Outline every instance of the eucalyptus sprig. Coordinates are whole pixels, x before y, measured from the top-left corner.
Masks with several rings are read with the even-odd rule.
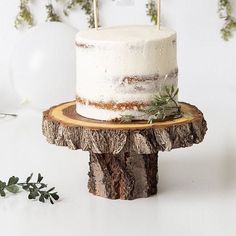
[[[46,8],[47,13],[47,17],[46,21],[55,22],[61,22],[60,16],[57,14],[54,8],[52,3],[50,3],[45,6]]]
[[[94,19],[93,4],[93,0],[69,0],[66,4],[64,9],[64,13],[67,17],[69,14],[69,12],[78,6],[80,6],[82,10],[84,10],[85,13],[88,17],[88,26],[91,28],[95,27],[94,26]]]
[[[147,4],[146,5],[146,12],[147,14],[150,18],[151,22],[154,22],[152,23],[157,24],[157,10],[156,1],[154,0],[149,0]]]
[[[176,98],[179,92],[179,88],[175,88],[172,84],[172,86],[167,86],[164,88],[164,92],[161,92],[155,95],[153,100],[151,101],[149,106],[145,109],[139,111],[144,112],[144,115],[140,115],[140,118],[148,115],[148,122],[149,124],[154,122],[155,121],[160,121],[164,120],[169,116],[173,118],[178,118],[182,117],[182,115],[181,108],[176,100]],[[122,124],[123,123],[128,123],[133,121],[135,117],[131,115],[122,115],[120,119]]]
[[[29,8],[29,0],[20,0],[19,12],[16,17],[15,22],[15,28],[21,28],[19,27],[25,24],[31,27],[34,23],[34,20]]]
[[[32,181],[31,180],[33,176],[33,174],[32,174],[28,177],[27,178],[25,182],[19,182],[19,178],[14,176],[10,177],[7,183],[0,180],[0,196],[4,197],[6,196],[6,192],[9,192],[14,194],[18,193],[21,189],[26,191],[29,192],[28,197],[28,199],[33,199],[38,200],[43,203],[48,200],[49,200],[51,204],[54,204],[54,200],[55,201],[59,200],[59,196],[57,192],[53,191],[56,189],[54,187],[49,189],[47,189],[47,184],[46,184],[42,182],[43,178],[43,177],[39,172],[36,182]]]
[[[162,120],[166,119],[167,116],[171,116],[175,118],[178,118],[182,116],[181,108],[178,103],[175,99],[179,93],[179,89],[173,86],[169,87],[167,85],[164,89],[164,92],[160,93],[157,94],[151,102],[148,108],[144,110],[145,113],[149,115],[148,123],[153,123],[153,121],[158,120]]]
[[[220,18],[224,20],[224,24],[222,28],[221,29],[222,38],[227,41],[233,36],[233,31],[235,31],[236,29],[236,20],[232,15],[232,5],[230,1],[231,0],[219,0],[218,9],[218,11]]]

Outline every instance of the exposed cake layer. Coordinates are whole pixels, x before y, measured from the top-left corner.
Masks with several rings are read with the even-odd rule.
[[[136,109],[135,111],[134,109],[128,110],[130,109],[122,110],[114,110],[102,109],[98,108],[95,106],[88,105],[84,105],[79,103],[77,103],[76,108],[77,113],[85,117],[93,119],[110,121],[113,120],[120,120],[121,116],[122,116],[133,114],[131,115],[135,117],[134,119],[139,120],[147,120],[148,118],[148,116]]]
[[[152,96],[161,91],[164,87],[168,86],[172,86],[177,87],[178,83],[178,70],[174,68],[174,70],[165,75],[161,75],[157,74],[153,75],[132,75],[121,77],[109,77],[105,80],[100,80],[94,81],[86,80],[86,75],[84,80],[80,77],[77,78],[77,87],[76,94],[81,97],[86,98],[93,101],[107,101],[122,102],[133,101],[148,102]]]
[[[141,110],[147,107],[148,106],[148,102],[131,101],[129,102],[116,102],[112,101],[108,102],[98,101],[93,101],[77,96],[76,98],[76,102],[82,105],[94,107],[100,109],[110,110],[115,111],[136,110]]]
[[[176,33],[172,30],[163,27],[160,31],[153,26],[128,26],[124,27],[101,28],[98,30],[93,29],[79,32],[76,37],[77,65],[77,86],[76,90],[77,96],[89,102],[85,103],[78,101],[77,112],[84,116],[92,118],[106,120],[118,118],[123,110],[100,108],[94,106],[94,102],[99,104],[112,103],[117,104],[128,103],[132,104],[133,102],[148,104],[156,93],[160,92],[167,86],[172,86],[177,87],[178,78],[178,74],[176,58]],[[136,110],[127,108],[127,110],[135,116],[138,114]],[[100,116],[93,109],[98,109],[104,114]]]

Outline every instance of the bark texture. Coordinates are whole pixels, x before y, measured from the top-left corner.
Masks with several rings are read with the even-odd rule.
[[[88,185],[89,191],[95,195],[112,199],[117,199],[130,200],[138,198],[145,198],[157,193],[157,170],[158,172],[157,163],[158,154],[143,155],[139,155],[132,153],[121,153],[117,155],[107,154],[98,154],[90,153],[90,163],[89,180]]]

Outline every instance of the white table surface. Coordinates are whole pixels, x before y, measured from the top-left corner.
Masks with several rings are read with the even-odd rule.
[[[5,180],[12,175],[16,175],[24,179],[32,172],[36,173],[40,172],[45,178],[45,182],[51,186],[55,186],[61,197],[60,201],[53,205],[28,200],[27,195],[23,192],[15,196],[9,195],[5,198],[0,199],[0,235],[9,236],[84,236],[129,235],[146,236],[153,235],[170,236],[174,235],[189,236],[195,235],[208,236],[236,235],[236,151],[235,140],[236,136],[233,124],[235,118],[229,117],[227,122],[222,123],[223,116],[216,110],[210,113],[206,111],[206,117],[208,121],[209,130],[204,142],[191,148],[175,150],[169,153],[160,153],[159,168],[159,174],[160,178],[158,195],[145,199],[140,199],[132,201],[112,200],[103,199],[89,194],[87,189],[88,153],[80,151],[73,151],[69,149],[48,144],[41,133],[41,114],[34,111],[27,110],[21,113],[17,119],[0,119],[0,179]]]

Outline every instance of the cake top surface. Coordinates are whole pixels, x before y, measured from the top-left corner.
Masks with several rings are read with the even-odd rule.
[[[165,38],[169,38],[177,33],[173,30],[168,28],[162,27],[159,31],[156,26],[151,26],[145,25],[143,26],[123,26],[109,27],[99,28],[98,30],[94,29],[84,30],[79,32],[76,36],[76,40],[77,42],[82,40],[91,41],[98,41],[105,42],[107,41],[112,42],[110,41],[119,42],[139,41],[154,40],[160,40]]]

